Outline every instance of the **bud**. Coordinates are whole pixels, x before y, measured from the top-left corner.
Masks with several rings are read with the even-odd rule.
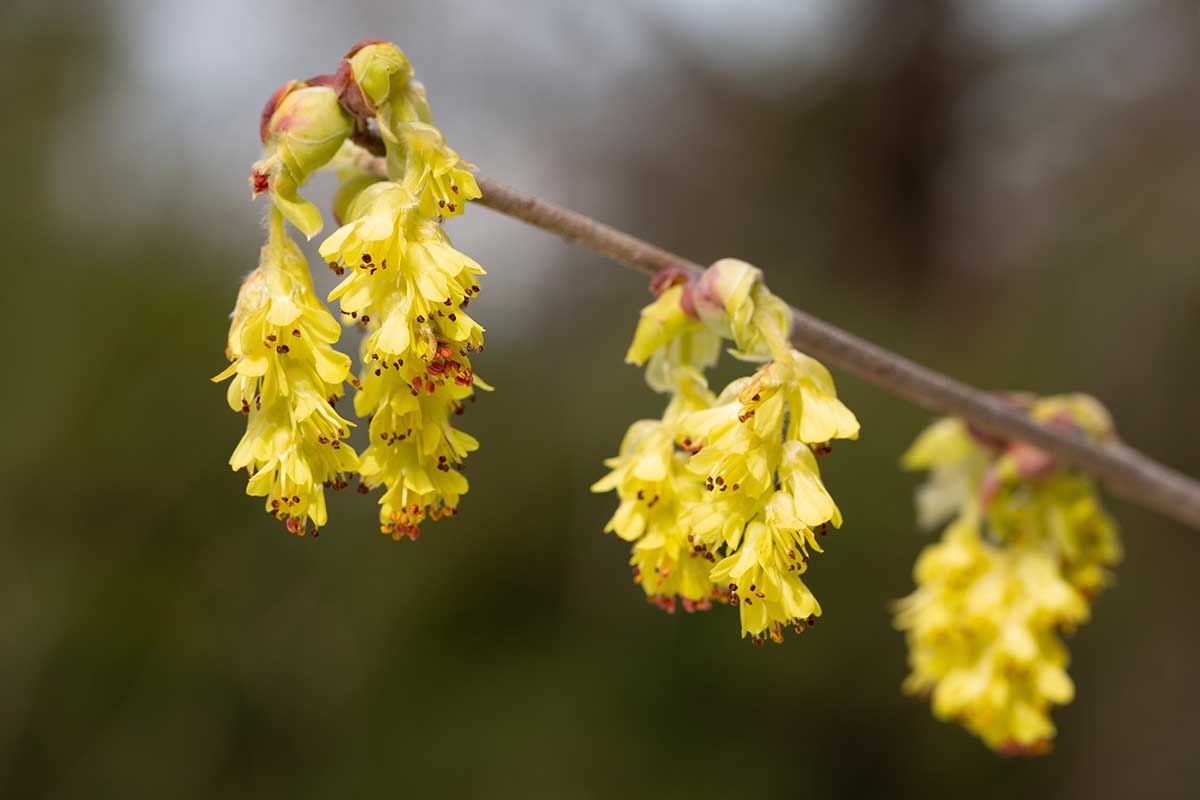
[[[313,86],[293,81],[274,94],[264,110],[264,121],[261,131],[264,143],[264,158],[255,164],[252,180],[255,194],[269,190],[275,203],[289,220],[310,239],[322,226],[320,214],[314,205],[299,196],[298,191],[310,175],[331,160],[354,129],[353,119],[340,107],[336,90],[326,85]]]
[[[377,108],[387,103],[404,91],[412,81],[413,70],[404,53],[394,43],[379,41],[368,41],[353,48],[346,56],[353,80],[370,108]]]
[[[728,258],[713,263],[704,273],[699,282],[694,300],[696,310],[701,320],[712,330],[725,338],[734,339],[734,316],[747,317],[754,311],[748,304],[753,286],[762,280],[762,271],[747,263],[736,259]]]
[[[791,311],[787,304],[770,292],[762,282],[762,271],[738,259],[722,259],[707,269],[697,285],[694,300],[695,309],[701,321],[716,334],[734,340],[740,352],[734,354],[747,360],[761,360],[779,356],[791,329]]]

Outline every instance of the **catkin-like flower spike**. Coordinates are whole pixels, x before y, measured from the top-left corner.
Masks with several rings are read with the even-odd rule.
[[[685,469],[689,451],[680,443],[679,422],[693,411],[707,406],[713,399],[700,372],[683,368],[676,372],[676,390],[661,419],[636,421],[626,434],[618,456],[605,462],[612,472],[592,486],[592,492],[616,491],[621,503],[604,529],[634,544],[631,561],[636,579],[650,600],[671,613],[679,601],[688,612],[709,608],[714,595],[721,595],[709,578],[711,556],[707,558],[693,549],[680,522],[680,509],[701,499],[702,485]]]
[[[346,475],[358,470],[357,456],[344,441],[351,424],[333,409],[349,373],[350,359],[333,348],[341,328],[315,296],[304,256],[285,232],[282,212],[274,207],[269,214],[269,238],[261,253],[259,267],[247,277],[240,290],[231,325],[227,353],[232,363],[212,380],[232,379],[226,396],[231,408],[247,416],[247,431],[229,461],[233,470],[247,469],[251,475],[246,493],[265,497],[268,512],[285,521],[290,531],[304,535],[309,519],[318,528],[328,521],[323,488],[346,486]]]
[[[474,374],[470,357],[483,349],[483,329],[465,310],[479,290],[478,277],[485,273],[478,263],[454,249],[439,223],[460,212],[466,201],[481,196],[467,165],[447,146],[440,131],[434,127],[424,94],[402,52],[389,42],[371,42],[355,47],[344,61],[337,80],[343,103],[361,117],[374,117],[387,148],[389,180],[375,181],[348,173],[334,203],[343,225],[323,242],[319,252],[343,279],[329,297],[338,301],[345,320],[363,325],[366,331],[362,349],[363,371],[355,404],[358,415],[371,417],[370,444],[361,459],[362,490],[382,486],[380,530],[396,539],[417,537],[421,521],[455,514],[469,483],[461,473],[466,456],[479,447],[476,439],[452,426],[450,418],[463,413],[476,388],[491,389]]]
[[[329,163],[354,130],[354,120],[340,105],[337,90],[328,85],[315,85],[299,81],[292,81],[279,88],[267,103],[262,115],[261,136],[264,146],[264,157],[254,165],[251,180],[253,195],[269,192],[274,205],[309,239],[323,227],[318,208],[297,193],[312,173]]]
[[[701,450],[689,460],[688,468],[704,480],[705,499],[686,508],[681,522],[691,533],[696,550],[707,553],[723,552],[726,556],[715,567],[711,578],[720,585],[728,584],[732,602],[739,604],[743,633],[758,643],[768,637],[779,642],[786,627],[801,631],[821,614],[820,606],[800,578],[807,566],[810,550],[822,552],[815,539],[831,525],[840,527],[842,516],[821,481],[816,459],[807,443],[790,435],[802,427],[784,421],[804,413],[803,407],[790,405],[789,397],[799,396],[794,381],[763,397],[763,374],[780,362],[774,362],[761,369],[759,375],[731,383],[712,408],[692,414],[683,426]]]
[[[1056,732],[1048,714],[1053,706],[1071,702],[1075,690],[1066,670],[1068,655],[1060,636],[1088,619],[1088,603],[1110,579],[1111,569],[1121,555],[1116,525],[1102,509],[1095,485],[1036,448],[979,432],[959,420],[943,418],[924,431],[902,459],[908,469],[930,469],[930,481],[917,492],[918,515],[925,525],[954,516],[941,541],[924,549],[914,573],[918,589],[897,604],[896,625],[907,634],[911,672],[904,687],[912,693],[931,694],[934,713],[942,719],[957,720],[1000,753],[1033,755],[1047,751]],[[1039,420],[1100,441],[1115,437],[1109,415],[1095,400],[1082,394],[1040,398],[1013,394],[1008,398]]]
[[[814,453],[826,454],[833,439],[858,437],[857,419],[839,400],[827,369],[790,346],[791,309],[764,286],[761,271],[744,262],[728,259],[713,264],[697,282],[682,270],[659,273],[651,287],[658,299],[644,309],[625,360],[638,365],[650,362],[646,379],[653,389],[677,393],[670,409],[681,409],[678,376],[715,363],[721,338],[733,339],[736,358],[767,362],[753,376],[732,381],[716,398],[709,397],[676,417],[670,410],[664,421],[641,421],[631,428],[619,458],[609,462],[615,471],[592,488],[599,490],[617,488],[622,502],[607,529],[636,540],[635,564],[641,548],[658,550],[658,541],[686,541],[694,565],[713,562],[707,580],[714,594],[739,607],[742,633],[757,644],[781,641],[786,627],[799,632],[814,624],[822,609],[800,577],[828,526],[840,527],[843,517],[822,482]],[[651,512],[637,503],[644,497],[656,498],[664,481],[670,483],[674,503],[652,517],[669,536],[649,535]],[[695,568],[687,574],[693,587],[704,585]],[[649,575],[643,566],[638,572],[644,587]]]
[[[1088,606],[1082,594],[1063,578],[1050,552],[1024,544],[1005,547],[984,542],[976,519],[968,514],[950,526],[942,542],[928,547],[916,564],[917,591],[897,604],[896,625],[908,634],[912,672],[904,684],[907,692],[930,696],[933,711],[940,719],[958,721],[996,751],[1007,754],[1033,755],[1046,752],[1055,733],[1049,710],[1072,701],[1075,687],[1066,671],[1069,656],[1058,631],[1069,630],[1088,619]]]

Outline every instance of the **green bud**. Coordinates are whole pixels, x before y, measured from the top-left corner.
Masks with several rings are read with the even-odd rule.
[[[747,360],[763,360],[773,357],[790,333],[792,323],[790,307],[764,286],[762,271],[745,262],[727,258],[716,262],[707,269],[697,285],[694,294],[694,306],[698,317],[713,333],[734,341],[738,349],[734,354]]]
[[[373,42],[352,50],[347,56],[353,78],[367,102],[374,108],[384,105],[405,91],[413,77],[413,70],[406,56],[395,44],[388,42]]]
[[[740,324],[745,324],[753,312],[753,305],[749,304],[751,289],[762,280],[762,271],[745,262],[730,257],[714,263],[706,270],[698,284],[694,299],[695,308],[700,319],[712,330],[725,338],[735,339],[734,328]]]
[[[286,166],[301,183],[310,175],[331,160],[346,139],[354,132],[354,120],[341,109],[335,89],[328,86],[306,86],[292,91],[282,99],[267,125],[268,151],[273,144]]]
[[[292,223],[309,239],[322,228],[320,212],[314,205],[299,195],[298,191],[311,174],[327,164],[354,130],[354,121],[341,107],[335,90],[327,85],[309,86],[299,83],[291,83],[275,94],[264,113],[262,132],[264,143],[264,158],[255,164],[252,182],[256,194],[269,191],[276,205]]]

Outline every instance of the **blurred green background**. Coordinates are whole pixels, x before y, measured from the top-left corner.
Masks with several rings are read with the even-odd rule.
[[[337,494],[320,540],[287,536],[225,464],[244,424],[207,378],[221,369],[227,318],[240,279],[256,262],[261,216],[246,187],[262,101],[284,80],[330,70],[347,46],[366,35],[393,39],[408,51],[450,142],[489,175],[587,212],[703,262],[734,254],[765,268],[773,288],[804,309],[987,389],[1090,390],[1112,408],[1124,437],[1167,463],[1200,475],[1200,272],[1200,16],[1193,1],[981,0],[498,2],[7,2],[0,13],[5,281],[6,413],[0,487],[0,794],[6,797],[354,797],[415,791],[434,797],[1198,797],[1199,535],[1113,499],[1129,551],[1116,584],[1072,641],[1078,700],[1059,714],[1056,752],[1036,760],[1003,760],[899,691],[906,658],[886,605],[911,589],[910,564],[928,538],[913,525],[912,477],[897,471],[897,456],[929,418],[925,413],[835,370],[842,394],[864,422],[864,435],[821,463],[847,520],[809,574],[826,614],[815,631],[760,650],[740,639],[732,610],[670,617],[647,605],[629,579],[626,544],[600,533],[615,500],[587,492],[632,419],[659,414],[661,402],[620,359],[646,294],[644,280],[593,255],[479,208],[449,226],[452,237],[491,271],[474,313],[490,330],[478,370],[497,387],[463,421],[484,445],[470,460],[471,490],[457,519],[425,526],[420,541],[395,543],[376,533],[374,498]],[[327,207],[332,185],[318,179],[310,193]]]

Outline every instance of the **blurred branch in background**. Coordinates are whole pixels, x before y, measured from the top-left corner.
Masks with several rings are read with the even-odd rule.
[[[1102,480],[1109,490],[1123,498],[1200,530],[1200,483],[1117,441],[1099,445],[1059,428],[1037,422],[996,395],[978,390],[876,345],[793,307],[794,328],[791,341],[799,348],[929,410],[959,416],[988,432],[1034,445]],[[487,177],[476,176],[483,194],[479,204],[571,240],[651,276],[668,269],[681,269],[698,277],[703,266],[578,213],[523,193]],[[364,161],[369,171],[386,178],[386,164],[378,157]],[[356,142],[372,153],[380,149],[369,135],[356,137]]]

